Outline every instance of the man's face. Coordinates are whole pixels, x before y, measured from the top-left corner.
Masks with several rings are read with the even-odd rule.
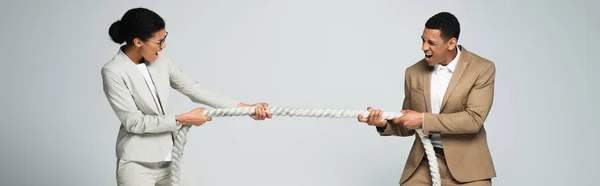
[[[429,66],[433,66],[437,64],[445,64],[449,63],[448,57],[456,45],[456,40],[457,39],[453,38],[445,42],[444,41],[441,36],[441,31],[436,29],[431,29],[425,28],[421,37],[422,39],[422,49],[425,54],[425,60]]]

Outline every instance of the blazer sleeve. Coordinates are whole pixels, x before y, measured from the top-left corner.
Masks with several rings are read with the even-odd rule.
[[[122,77],[117,74],[112,72],[106,68],[102,68],[101,72],[103,83],[103,89],[110,105],[127,132],[135,133],[159,133],[169,131],[175,131],[179,129],[175,119],[175,115],[144,115],[138,108]]]
[[[401,124],[395,124],[390,120],[389,119],[385,127],[377,127],[378,132],[382,136],[411,136],[415,134],[415,130],[408,129],[406,128]],[[410,100],[410,94],[408,80],[408,71],[407,69],[405,73],[404,88],[404,92],[405,94],[402,109],[403,110],[411,109]]]
[[[202,88],[200,84],[191,78],[180,69],[175,66],[171,60],[167,58],[168,63],[169,67],[169,72],[170,86],[174,89],[188,97],[192,101],[195,103],[207,105],[214,108],[236,108],[240,102],[240,101],[235,100],[228,97],[206,89]]]
[[[445,114],[437,114],[425,113],[423,119],[426,124],[423,129],[423,133],[427,135],[431,133],[448,134],[467,134],[476,133],[480,131],[491,108],[493,100],[495,75],[495,67],[494,63],[490,63],[480,74],[470,92],[467,98],[465,110],[461,112]]]

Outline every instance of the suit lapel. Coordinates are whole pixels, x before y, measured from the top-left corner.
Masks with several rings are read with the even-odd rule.
[[[124,46],[119,49],[119,57],[123,59],[128,76],[133,85],[132,84],[131,88],[135,89],[134,94],[137,94],[142,97],[144,101],[150,101],[150,103],[146,103],[142,105],[152,106],[151,108],[156,111],[157,114],[161,113],[161,108],[162,103],[157,105],[154,100],[152,93],[147,83],[153,83],[151,82],[147,82],[140,71],[138,66],[122,51]],[[163,95],[163,91],[161,85],[160,87],[161,82],[154,82],[155,86],[157,90],[157,94],[159,94],[159,102],[162,102],[160,95]],[[156,76],[161,73],[155,73],[156,70],[152,70],[151,65],[148,65],[148,70],[151,76]],[[158,79],[155,77],[151,77],[151,79]]]
[[[163,77],[162,73],[160,73],[160,69],[159,64],[147,63],[150,76],[156,88],[158,98],[159,102],[159,106],[160,112],[162,109],[162,114],[164,114],[164,106],[162,106],[166,103],[163,101],[163,96],[165,96],[165,91],[163,86],[165,82],[163,82],[163,80],[167,79]],[[155,63],[159,61],[155,61],[154,63]]]
[[[461,46],[459,46],[461,51],[461,56],[460,56],[457,64],[445,93],[443,99],[440,109],[440,114],[443,109],[450,96],[454,90],[457,85],[469,62],[469,52]]]
[[[422,65],[424,66],[424,70],[422,78],[423,80],[423,89],[425,100],[426,108],[426,112],[431,112],[431,82],[432,68],[431,68],[425,63]]]
[[[143,97],[143,100],[151,100],[151,104],[148,105],[157,105],[155,104],[154,104],[154,100],[151,92],[141,72],[140,71],[138,66],[125,55],[120,56],[123,58],[126,65],[125,65],[128,76],[132,83],[132,89],[136,89],[135,93],[139,94],[139,96]]]

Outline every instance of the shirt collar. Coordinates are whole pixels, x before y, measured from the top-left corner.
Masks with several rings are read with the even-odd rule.
[[[457,50],[457,54],[453,60],[447,65],[444,67],[446,67],[451,71],[449,72],[454,72],[455,68],[461,53],[460,49],[457,45],[456,50]],[[434,65],[434,71],[439,71],[443,66],[439,64]]]

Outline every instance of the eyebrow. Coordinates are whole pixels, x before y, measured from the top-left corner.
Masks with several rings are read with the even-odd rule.
[[[167,31],[164,36],[165,37],[163,37],[160,39],[156,41],[160,41],[161,42],[165,40],[168,33]]]
[[[421,36],[421,39],[424,41],[426,41],[433,44],[437,44],[438,43],[432,40],[427,40],[422,37],[424,36]]]

